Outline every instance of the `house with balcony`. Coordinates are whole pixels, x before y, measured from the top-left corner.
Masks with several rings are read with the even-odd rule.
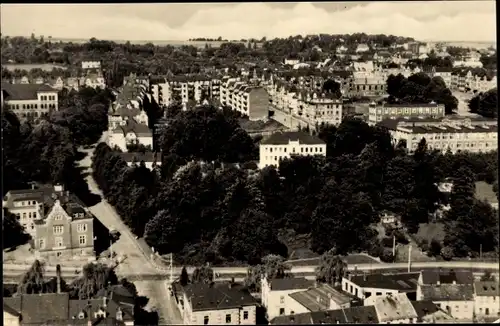
[[[174,297],[181,315],[184,325],[255,325],[258,304],[255,298],[252,297],[249,292],[240,285],[226,282],[208,284],[202,283],[191,283],[183,287],[178,283],[172,284],[173,292]]]

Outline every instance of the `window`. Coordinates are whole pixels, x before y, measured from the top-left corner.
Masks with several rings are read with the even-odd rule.
[[[285,309],[284,308],[280,308],[279,313],[279,315],[284,315],[285,313]]]
[[[380,292],[376,292],[376,296],[380,296],[383,294]]]
[[[24,211],[22,214],[22,218],[23,220],[26,219],[27,215]]]
[[[77,232],[86,232],[87,230],[87,225],[83,223],[79,224],[77,226]]]
[[[79,238],[79,244],[81,245],[85,245],[86,243],[86,235],[80,235]]]
[[[62,252],[57,252],[56,255],[56,257],[61,257],[62,256]]]
[[[45,247],[45,239],[39,239],[39,249],[44,249]]]
[[[63,238],[61,237],[56,237],[54,241],[55,243],[55,247],[63,247]]]
[[[204,316],[204,325],[208,325],[209,323],[209,316]]]
[[[243,318],[244,320],[248,320],[248,311],[244,311],[243,314]]]
[[[64,232],[64,227],[60,225],[56,225],[58,226],[53,226],[53,233],[56,234],[63,234]]]
[[[226,323],[231,323],[231,315],[230,314],[226,314]]]

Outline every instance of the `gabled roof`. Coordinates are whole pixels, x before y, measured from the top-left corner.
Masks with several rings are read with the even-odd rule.
[[[467,270],[456,270],[458,271],[451,270],[447,271],[431,270],[425,270],[421,272],[422,278],[422,284],[429,285],[439,284],[454,284],[452,283],[461,284],[473,284],[474,278],[472,272]]]
[[[330,286],[326,284],[322,284],[304,291],[296,292],[288,295],[293,299],[305,307],[310,311],[320,311],[327,310],[330,306],[330,300],[332,300],[338,304],[342,305],[350,302],[350,298],[336,290]]]
[[[69,304],[69,293],[64,293],[56,294],[52,293],[49,294],[22,295],[18,297],[14,297],[4,298],[4,304],[15,310],[21,314],[23,324],[33,324],[56,323],[68,320]]]
[[[398,294],[383,296],[376,297],[374,304],[380,322],[389,322],[404,319],[411,319],[419,317],[416,312],[406,294],[402,293],[398,293]]]

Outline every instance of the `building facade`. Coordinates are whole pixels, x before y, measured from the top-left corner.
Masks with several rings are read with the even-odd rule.
[[[474,312],[476,317],[492,317],[499,316],[500,312],[500,293],[498,281],[482,281],[474,283]]]
[[[58,93],[56,89],[44,84],[12,84],[2,83],[2,106],[5,104],[19,119],[21,121],[32,121],[36,123],[43,118],[47,117],[53,112],[58,110]]]
[[[378,125],[389,130],[394,142],[405,141],[407,149],[411,152],[415,151],[420,141],[425,138],[428,148],[445,152],[449,149],[453,153],[460,151],[466,151],[476,153],[496,151],[498,147],[498,127],[493,119],[489,124],[486,120],[474,121],[467,119],[457,120],[447,119],[427,120],[423,119],[403,120],[405,119],[393,120],[389,119],[381,121]]]
[[[373,125],[387,119],[392,119],[418,117],[441,118],[445,118],[445,106],[441,104],[437,104],[433,102],[429,104],[387,104],[378,106],[376,103],[372,102],[369,107],[368,124]]]
[[[275,133],[266,139],[262,140],[259,146],[259,167],[262,168],[272,165],[279,167],[279,165],[282,160],[290,158],[296,155],[301,156],[313,156],[315,155],[326,156],[326,143],[320,139],[305,132],[282,132],[278,133]]]

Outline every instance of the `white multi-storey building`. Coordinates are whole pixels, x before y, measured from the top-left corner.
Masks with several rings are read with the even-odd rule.
[[[445,152],[449,149],[454,153],[458,151],[479,152],[486,152],[497,150],[498,128],[496,120],[490,120],[482,119],[478,120],[464,119],[421,119],[417,118],[409,119],[401,118],[403,119],[386,119],[376,125],[387,128],[392,136],[395,143],[401,140],[406,141],[406,146],[411,153],[416,149],[420,141],[425,138],[429,149],[435,149]]]
[[[187,75],[185,76],[151,77],[150,81],[151,87],[151,94],[155,101],[161,106],[168,106],[174,101],[179,101],[186,104],[190,99],[200,104],[205,99],[219,99],[220,93],[220,79],[202,75]]]
[[[247,117],[251,120],[265,120],[268,118],[269,108],[269,94],[266,88],[260,86],[252,85],[243,82],[238,79],[227,79],[223,79],[220,91],[221,95],[221,104],[225,105]]]
[[[302,132],[282,132],[274,133],[266,139],[262,140],[259,146],[259,152],[260,156],[259,163],[259,167],[262,168],[272,165],[278,167],[281,161],[289,158],[295,155],[302,156],[311,156],[315,155],[326,156],[326,143],[317,137],[313,136],[306,132]]]
[[[375,102],[372,102],[369,107],[368,124],[373,125],[386,119],[391,119],[416,117],[445,118],[445,106],[441,104],[437,104],[433,102],[426,104],[388,104],[377,106]]]

